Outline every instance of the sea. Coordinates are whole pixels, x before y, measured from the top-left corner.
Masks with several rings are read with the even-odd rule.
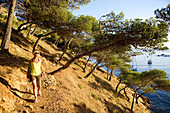
[[[156,51],[156,53],[151,55],[146,54],[138,55],[133,57],[132,60],[131,64],[132,64],[134,69],[135,69],[139,72],[146,71],[150,71],[148,70],[155,69],[164,70],[167,74],[168,80],[170,80],[170,50],[165,50],[167,51]],[[154,113],[170,113],[170,92],[167,92],[162,90],[160,91],[156,91],[156,93],[152,94],[153,93],[148,93],[144,95],[146,97],[151,101],[150,106],[150,110]],[[148,64],[149,59],[152,63],[150,64]]]
[[[155,54],[149,55],[147,53],[143,53],[142,55],[133,56],[132,58],[132,62],[129,64],[133,65],[133,69],[135,69],[139,72],[152,70],[153,69],[164,70],[167,74],[168,80],[170,80],[170,48],[169,50],[163,51],[156,51]],[[153,95],[153,93],[148,93],[143,96],[147,97],[150,101],[150,107],[149,109],[154,113],[170,113],[170,92],[167,92],[163,90],[158,90],[160,91],[156,91]],[[148,62],[150,59],[152,63],[150,64],[148,64]],[[90,62],[95,63],[95,61],[94,59]],[[117,73],[116,76],[119,76],[119,73]],[[105,70],[107,69],[105,68],[104,68]]]

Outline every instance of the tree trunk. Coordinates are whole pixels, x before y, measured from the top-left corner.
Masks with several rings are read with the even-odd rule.
[[[119,82],[117,86],[116,87],[115,91],[117,92],[119,86],[121,82],[121,80],[119,80]]]
[[[63,52],[58,60],[58,62],[60,62],[67,50],[67,46],[66,48],[68,42],[67,41],[64,45]]]
[[[58,44],[59,39],[60,41],[60,36],[59,38],[55,40],[54,45],[57,46]]]
[[[23,26],[31,23],[32,25],[32,22],[28,22],[28,21],[24,23],[19,26],[17,32],[19,32],[23,30],[26,30],[27,28],[28,27],[21,29]]]
[[[111,70],[110,75],[109,81],[111,81],[111,77],[113,76],[113,70]]]
[[[31,24],[28,29],[27,38],[29,37],[31,30],[32,24]]]
[[[99,61],[97,64],[96,62],[96,64],[93,68],[84,78],[88,78],[95,70],[100,63]]]
[[[130,113],[134,112],[133,111],[134,102],[135,100],[137,91],[135,91],[133,96],[133,100],[131,106]]]
[[[72,37],[71,38],[67,43],[66,41],[66,43],[62,54],[58,61],[62,61],[61,60],[66,52],[69,46],[73,39],[78,33],[77,33]]]
[[[33,52],[37,49],[37,48],[39,41],[44,37],[40,36],[42,37],[38,37],[38,38],[34,44],[33,49],[32,53]]]
[[[109,76],[109,68],[107,68],[107,81],[109,78],[108,79]]]
[[[129,86],[126,86],[120,90],[117,97],[119,97],[121,91],[128,87]]]
[[[87,61],[83,70],[84,73],[86,70],[87,65],[90,60],[92,56],[92,55],[93,54],[89,55],[89,57]]]
[[[129,103],[130,98],[128,97],[126,92],[126,88],[124,88],[124,93],[128,100],[127,100]]]
[[[12,24],[14,13],[15,8],[16,0],[12,0],[10,6],[8,13],[8,17],[6,25],[4,34],[1,44],[1,51],[5,53],[9,53],[9,44],[11,36],[12,30]]]
[[[90,72],[84,77],[86,78],[90,76],[95,70],[100,63],[102,62],[106,55],[106,53],[101,59],[98,63],[97,61],[97,63],[93,68],[91,71],[92,72]]]
[[[109,80],[110,82],[113,75],[114,74],[118,71],[116,70],[114,71],[113,69],[110,74],[110,76]],[[113,72],[114,72],[114,73],[113,74]]]
[[[35,25],[34,29],[31,33],[31,35],[35,35],[34,34],[37,28],[37,25]]]
[[[33,50],[32,52],[34,52],[37,49],[37,47],[40,40],[44,37],[48,36],[47,36],[52,34],[55,33],[55,31],[52,31],[53,32],[47,33],[47,34],[43,35],[42,34],[35,37],[38,37],[38,39],[36,40],[36,42],[34,43]],[[35,35],[34,35],[35,36]]]
[[[142,96],[147,93],[149,92],[145,92],[141,94],[139,94],[139,96],[136,96],[136,104],[138,104],[138,98],[141,97],[143,100],[144,98]]]
[[[115,44],[109,44],[109,45],[101,47],[95,48],[91,50],[78,55],[77,55],[69,60],[66,64],[58,69],[53,71],[47,74],[52,74],[52,75],[56,73],[69,67],[69,65],[77,59],[81,58],[83,56],[93,53],[93,52],[103,50],[108,48],[112,46],[113,45]]]

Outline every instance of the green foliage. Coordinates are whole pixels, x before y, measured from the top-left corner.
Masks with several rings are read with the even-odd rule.
[[[112,113],[122,113],[122,112],[116,109],[112,111],[114,112]]]
[[[170,4],[167,4],[169,5],[165,8],[158,9],[154,11],[155,14],[157,19],[160,20],[164,21],[170,25],[170,17],[169,19],[170,15]]]
[[[166,72],[161,70],[155,69],[149,71],[145,71],[141,73],[135,71],[124,69],[126,70],[122,71],[121,76],[119,76],[119,79],[129,87],[132,89],[133,89],[134,93],[135,93],[133,98],[135,99],[136,97],[136,99],[139,98],[135,95],[138,90],[139,90],[143,91],[142,95],[146,93],[154,93],[158,90],[163,90],[161,89],[169,90],[170,88],[169,89],[170,84],[170,80],[166,80],[167,77]],[[134,102],[133,100],[131,107],[131,111],[133,110],[133,106]]]
[[[71,21],[73,22],[71,22],[73,27],[75,27],[77,32],[83,32],[81,31],[88,32],[92,32],[92,30],[94,23],[93,23],[95,20],[95,18],[91,16],[87,16],[81,15],[80,17],[76,17]]]
[[[80,84],[78,84],[79,88],[82,89],[82,85]]]
[[[52,37],[46,37],[44,38],[43,39],[43,40],[47,40],[46,41],[54,43],[55,41],[56,40]]]
[[[140,89],[142,91],[146,92],[150,92],[154,93],[157,90],[165,89],[169,85],[170,81],[165,79],[167,79],[167,77],[166,72],[161,70],[155,69],[149,71],[145,71],[141,73],[135,71],[127,70],[124,71],[119,78],[126,84],[130,87],[134,89],[134,90],[138,90]],[[169,89],[168,87],[167,91]],[[164,88],[162,87],[165,86]]]
[[[17,15],[21,18],[25,20],[30,20],[28,21],[35,23],[33,24],[37,24],[40,28],[40,25],[42,28],[51,29],[53,30],[58,28],[58,29],[62,28],[58,26],[61,26],[66,25],[73,17],[72,12],[68,9],[72,9],[77,8],[81,5],[85,5],[89,3],[91,1],[89,0],[78,0],[80,1],[74,0],[70,1],[62,0],[40,0],[42,1],[36,0],[31,0],[27,1],[25,0],[24,2],[24,6],[22,6],[26,8],[26,10],[23,8],[22,10],[20,9],[22,13],[18,12]]]
[[[115,70],[113,71],[114,73],[118,71],[122,71],[126,69],[129,69],[130,67],[131,66],[126,63],[131,61],[129,56],[126,55],[128,54],[124,54],[120,52],[118,53],[114,53],[114,51],[110,51],[109,55],[108,53],[104,60],[103,63],[104,61],[105,67],[106,67],[110,70]]]
[[[8,19],[8,15],[5,15],[4,18],[4,20],[7,20]]]
[[[13,26],[17,26],[17,28],[20,24],[20,23],[14,15],[13,22]]]
[[[76,39],[75,37],[70,45],[70,47],[74,53],[81,53],[86,51],[92,48],[93,48],[93,37],[96,32],[98,32],[98,22],[95,18],[90,16],[86,16],[82,15],[82,16],[74,18],[71,23],[74,27],[74,31],[78,33],[79,33],[76,37]]]
[[[72,17],[72,12],[67,9],[67,5],[65,1],[60,0],[54,1],[56,0],[40,0],[42,1],[36,0],[31,0],[27,1],[23,1],[25,2],[23,7],[25,7],[26,8],[22,10],[20,9],[22,13],[18,12],[17,11],[17,16],[25,20],[33,23],[44,29],[49,29],[54,30],[58,28],[59,29],[60,29],[59,25],[60,26],[64,25],[69,22]]]
[[[39,29],[38,28],[35,32],[36,34],[40,34],[42,31]]]
[[[3,16],[3,14],[0,14],[0,18],[4,17]]]
[[[168,35],[168,26],[166,23],[162,22],[158,22],[154,19],[152,18],[144,20],[140,19],[128,20],[123,20],[123,14],[121,13],[118,15],[116,16],[113,12],[111,13],[103,16],[100,22],[101,24],[101,30],[103,34],[103,35],[107,35],[107,39],[106,37],[102,37],[99,39],[95,41],[97,41],[96,43],[100,42],[105,43],[109,43],[113,42],[118,46],[124,47],[134,47],[137,49],[141,49],[146,51],[149,50],[153,51],[156,50],[168,49],[164,47],[164,43],[168,41],[167,37]]]
[[[73,10],[74,9],[79,9],[79,6],[83,6],[88,4],[91,0],[72,0],[70,1],[66,0],[67,3],[69,8]]]
[[[59,37],[57,33],[53,33],[55,34],[51,34],[51,37],[55,39],[58,39]]]
[[[101,98],[96,95],[97,94],[91,93],[91,96],[96,100],[101,100]]]
[[[35,43],[35,41],[28,36],[28,39],[33,43]]]
[[[151,86],[155,89],[157,89],[161,90],[170,91],[170,80],[164,79],[158,79],[154,81],[155,84]]]

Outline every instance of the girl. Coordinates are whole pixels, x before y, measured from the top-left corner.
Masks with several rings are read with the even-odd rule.
[[[33,93],[35,98],[34,101],[36,104],[37,100],[37,91],[36,89],[38,85],[38,95],[41,95],[41,82],[42,72],[44,75],[43,69],[40,58],[40,54],[38,50],[37,50],[33,52],[34,56],[29,62],[27,74],[27,78],[31,79],[29,80],[32,81],[33,89]]]

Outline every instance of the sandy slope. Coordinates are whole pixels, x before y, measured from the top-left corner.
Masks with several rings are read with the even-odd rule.
[[[106,73],[102,73],[101,71],[97,70],[90,77],[85,79],[84,76],[90,71],[91,63],[88,67],[86,73],[84,73],[82,68],[85,61],[82,59],[78,60],[68,68],[62,71],[57,73],[53,76],[49,75],[43,78],[42,89],[42,96],[38,97],[38,103],[33,103],[32,85],[27,81],[25,73],[27,69],[28,62],[33,56],[31,52],[33,43],[32,41],[24,37],[24,35],[20,34],[13,33],[12,38],[10,45],[10,51],[11,55],[5,56],[7,55],[0,54],[0,112],[7,113],[12,112],[30,113],[28,112],[37,113],[95,113],[114,113],[129,112],[130,104],[126,98],[123,94],[117,98],[117,94],[114,90],[118,82],[117,78],[114,76],[111,82],[106,81]],[[62,65],[51,62],[57,59],[61,53],[54,45],[50,45],[41,40],[39,48],[41,52],[43,62],[46,72],[50,72],[59,68]],[[135,103],[134,110],[135,113],[150,113],[146,106],[142,105],[142,100],[140,99],[141,102],[137,105]],[[132,102],[132,96],[133,92],[128,88],[128,95]],[[60,64],[64,64],[67,61],[63,60]],[[36,38],[31,37],[33,41]],[[64,56],[68,59],[70,57]],[[122,83],[121,87],[124,85]]]

